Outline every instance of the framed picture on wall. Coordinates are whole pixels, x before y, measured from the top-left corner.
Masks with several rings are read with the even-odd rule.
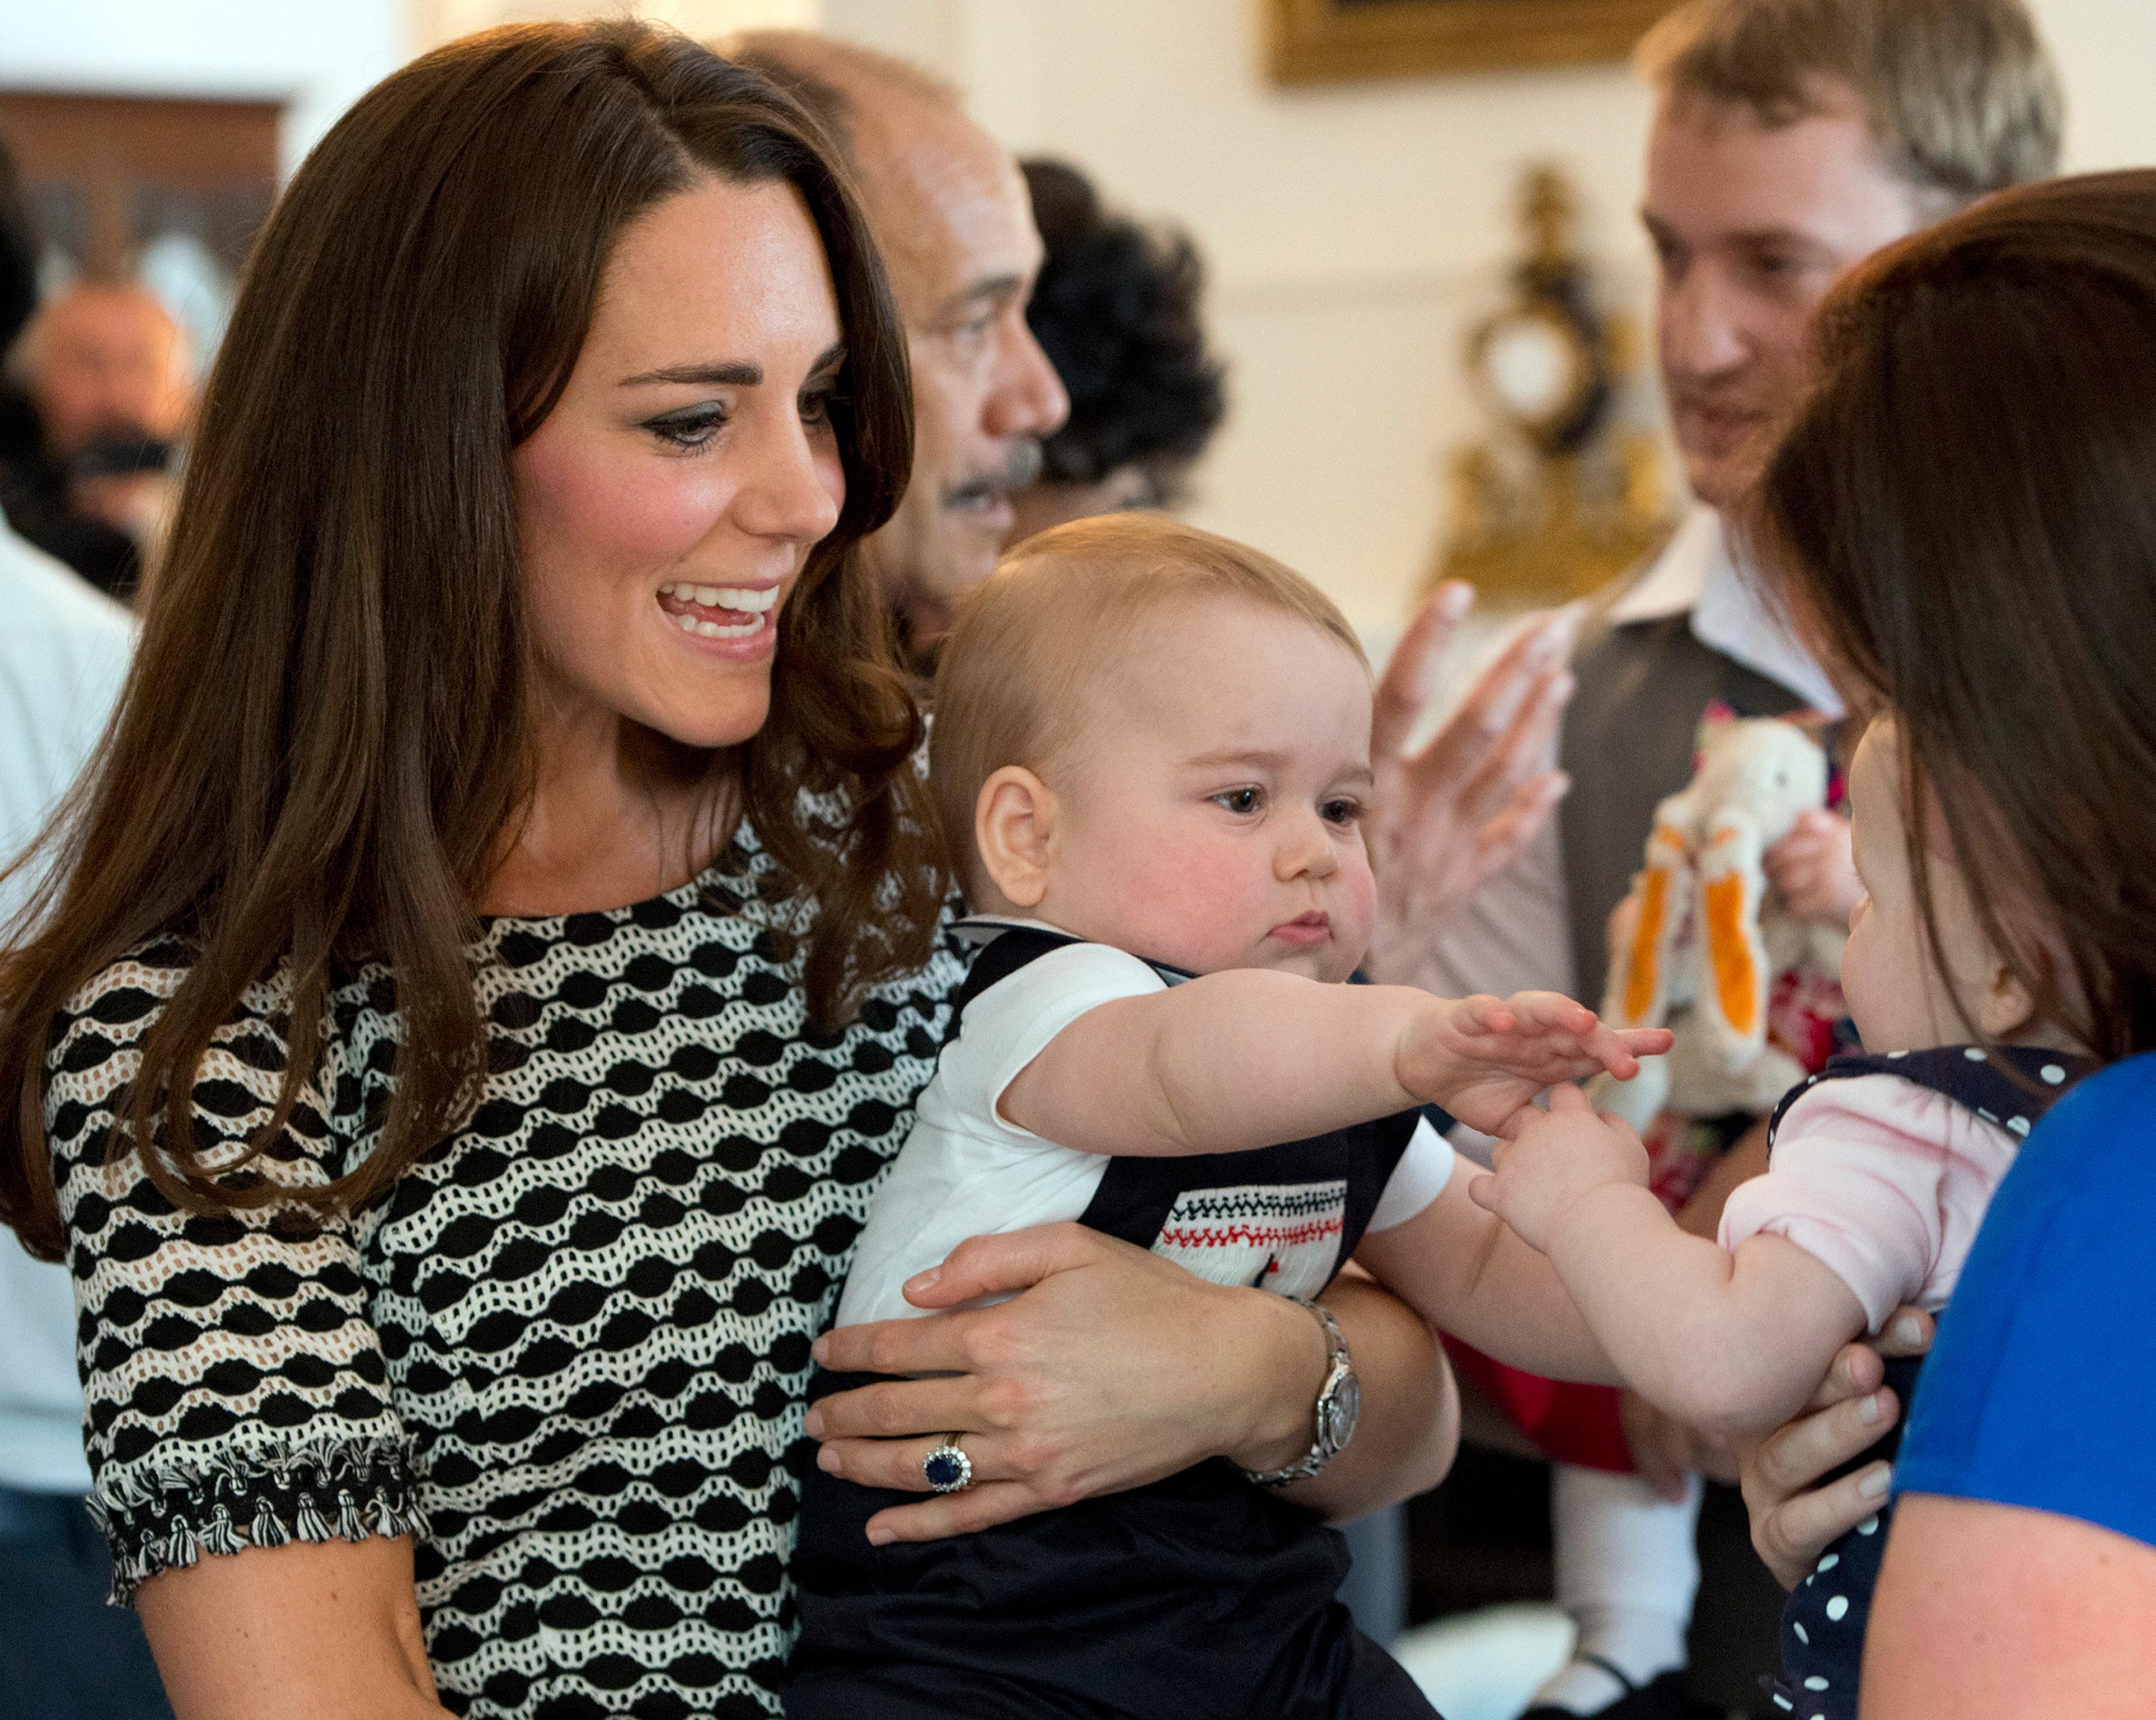
[[[1257,0],[1265,11],[1270,71],[1278,83],[1301,84],[1614,60],[1625,56],[1648,28],[1677,3],[1677,0]]]

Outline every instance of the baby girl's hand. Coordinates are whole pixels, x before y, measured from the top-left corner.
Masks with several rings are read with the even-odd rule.
[[[1527,1107],[1513,1120],[1495,1154],[1494,1173],[1481,1176],[1469,1188],[1474,1201],[1507,1222],[1531,1247],[1547,1251],[1559,1216],[1570,1204],[1599,1188],[1612,1184],[1648,1185],[1648,1155],[1635,1131],[1620,1119],[1596,1112],[1578,1087],[1567,1084],[1553,1089],[1547,1112]]]
[[[1851,825],[1847,820],[1823,809],[1800,813],[1790,833],[1766,853],[1763,859],[1768,875],[1793,913],[1804,920],[1845,927],[1865,891],[1855,868]]]
[[[1671,1043],[1668,1031],[1659,1029],[1620,1031],[1604,1025],[1587,1006],[1557,993],[1529,992],[1504,1001],[1485,996],[1455,1001],[1434,998],[1414,1014],[1395,1052],[1395,1068],[1401,1084],[1419,1098],[1442,1106],[1462,1122],[1494,1133],[1545,1089],[1607,1071],[1621,1081],[1637,1074],[1639,1056],[1664,1053]]]

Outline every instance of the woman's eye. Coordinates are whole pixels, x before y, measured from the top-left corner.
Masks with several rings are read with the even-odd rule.
[[[670,446],[682,449],[695,449],[706,445],[726,424],[726,413],[715,406],[670,414],[647,421],[644,427]]]
[[[812,426],[819,427],[829,424],[844,403],[841,392],[834,387],[814,390],[803,397],[799,408],[802,423]]]
[[[1238,815],[1248,815],[1260,809],[1263,803],[1262,791],[1254,787],[1245,787],[1223,792],[1210,798],[1230,812]]]

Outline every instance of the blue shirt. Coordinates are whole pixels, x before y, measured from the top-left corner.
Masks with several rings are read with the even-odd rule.
[[[1920,1380],[1896,1474],[1897,1488],[2065,1514],[2156,1546],[2156,1466],[2148,1460],[2148,1429],[2156,1425],[2156,1053],[2130,1059],[2080,1083],[2039,1123],[1992,1202]]]

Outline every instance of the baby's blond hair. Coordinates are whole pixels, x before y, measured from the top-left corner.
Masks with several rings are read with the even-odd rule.
[[[981,790],[993,773],[1011,764],[1045,772],[1085,727],[1086,702],[1141,634],[1140,624],[1170,601],[1202,597],[1232,597],[1296,617],[1346,646],[1368,669],[1362,645],[1338,608],[1310,582],[1273,558],[1230,540],[1156,515],[1132,512],[1072,521],[1029,540],[1007,555],[994,574],[966,600],[942,648],[935,682],[930,748],[932,790],[950,864],[970,885],[975,878],[974,814]]]

